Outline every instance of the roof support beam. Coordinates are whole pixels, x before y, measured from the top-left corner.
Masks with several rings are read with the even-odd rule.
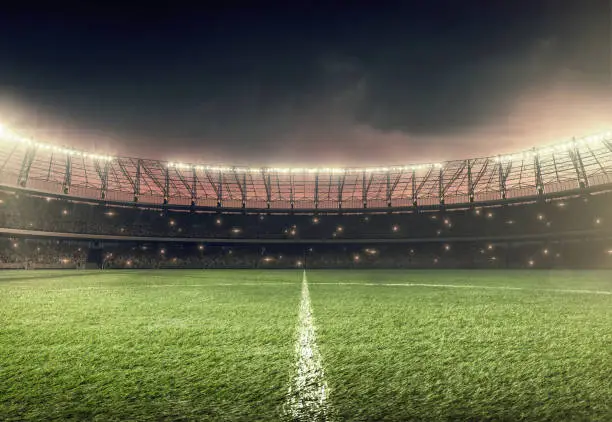
[[[367,208],[367,192],[368,188],[366,185],[366,174],[365,170],[363,171],[362,172],[362,200],[363,208]]]
[[[413,168],[412,172],[411,185],[411,195],[412,203],[415,208],[418,204],[417,199],[416,179],[416,172]]]
[[[140,195],[141,175],[142,160],[138,158],[136,169],[136,173],[134,185],[134,202],[138,202],[138,199]]]
[[[62,189],[64,194],[68,194],[71,184],[72,161],[72,157],[68,154],[66,157],[66,162],[64,178]]]
[[[584,166],[581,155],[578,148],[575,146],[568,151],[574,167],[576,172],[579,183],[580,188],[587,188],[589,184],[588,183],[588,178]]]
[[[164,187],[164,191],[163,189],[164,195],[164,205],[168,204],[170,191],[170,182],[169,171],[169,167],[166,167],[164,177],[165,175]]]
[[[103,170],[98,159],[94,160],[94,166],[99,177],[101,182],[100,195],[101,200],[105,200],[108,187],[108,179],[110,162],[106,160]]]
[[[223,204],[223,184],[224,180],[223,173],[224,172],[220,171],[218,173],[218,179],[217,200],[217,207],[221,208]]]
[[[242,184],[242,207],[243,209],[246,208],[247,198],[247,181],[246,172],[243,173]]]
[[[403,170],[399,170],[399,172],[395,178],[392,185],[388,188],[387,195],[387,203],[390,208],[392,205],[392,197],[401,179],[403,174]],[[388,172],[387,186],[388,185],[389,187],[390,181],[390,176]]]
[[[264,172],[266,171],[262,170],[262,176],[266,193],[266,206],[269,210],[271,203],[271,183],[270,176],[269,172]]]
[[[197,185],[198,181],[196,168],[194,166],[192,169],[192,179],[191,200],[191,206],[193,207],[196,205],[197,201]]]
[[[433,172],[433,166],[430,166],[427,173],[416,189],[416,191],[415,189],[413,195],[418,201],[418,196],[420,192],[428,180],[431,176]]]
[[[291,173],[289,176],[289,187],[290,193],[289,191],[290,204],[290,208],[293,209],[294,207],[294,175]]]
[[[474,186],[472,178],[472,165],[471,160],[467,160],[467,168],[468,174],[467,178],[468,188],[468,192],[469,202],[472,203],[474,202]]]
[[[314,197],[315,209],[319,208],[318,207],[319,201],[319,173],[318,170],[315,174],[315,180]]]
[[[3,163],[0,167],[0,172],[1,174],[6,165],[11,159],[18,146],[16,143],[11,150],[11,151]],[[53,157],[53,154],[51,154],[51,157]]]
[[[560,178],[558,170],[558,167],[554,153],[552,154],[553,166],[554,166],[557,183],[560,183]]]
[[[457,181],[460,176],[464,171],[467,164],[464,160],[461,166],[457,169],[447,183],[443,183],[443,187],[442,196],[440,197],[444,198],[448,192],[450,187]],[[443,170],[441,167],[440,172],[441,176],[443,171]],[[442,176],[441,179],[442,181]]]
[[[141,163],[141,167],[144,172],[148,177],[155,185],[157,187],[164,197],[168,195],[166,193],[167,189],[165,187],[165,179],[163,184],[161,183],[158,177],[155,177],[152,172],[148,165],[143,161]],[[169,167],[165,166],[165,171],[163,172],[164,178],[168,172],[168,168]],[[168,181],[168,189],[169,187],[169,179]],[[150,191],[152,189],[149,187]],[[147,186],[149,186],[148,184],[147,182]]]
[[[338,181],[338,207],[342,209],[342,197],[346,176],[346,172],[339,176]]]
[[[25,187],[27,183],[29,177],[29,173],[36,154],[36,146],[30,146],[27,150],[21,165],[20,171],[18,177],[18,186]]]
[[[440,205],[444,206],[444,197],[445,193],[444,184],[444,174],[443,167],[440,167],[439,172],[438,187],[439,195],[439,199]]]
[[[133,192],[137,191],[136,190],[136,183],[135,181],[127,170],[123,161],[123,159],[118,159],[117,161],[119,165],[119,167],[121,171],[132,187]]]
[[[544,189],[540,163],[539,156],[538,152],[534,150],[534,168],[535,172],[536,186],[537,194],[541,196],[544,194]]]
[[[386,198],[387,206],[391,208],[391,177],[390,170],[386,170]]]
[[[512,167],[512,161],[509,162],[505,169],[504,168],[503,164],[500,160],[499,165],[499,183],[500,195],[502,199],[506,199],[507,193],[506,182]]]

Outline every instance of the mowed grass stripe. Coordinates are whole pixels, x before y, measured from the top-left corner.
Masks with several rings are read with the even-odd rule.
[[[309,284],[318,285],[358,286],[370,286],[393,287],[422,287],[447,288],[487,289],[511,290],[520,291],[535,291],[546,292],[565,293],[588,294],[593,294],[612,295],[612,291],[587,290],[569,289],[547,289],[531,288],[504,286],[489,286],[481,285],[459,284],[443,284],[421,283],[361,283],[357,282],[353,283],[349,282],[315,282]]]
[[[48,292],[47,286],[72,286],[80,284],[78,279],[32,281],[34,289],[4,288],[0,297],[0,389],[0,420],[82,419],[91,420],[276,420],[281,418],[286,395],[287,371],[293,363],[293,339],[300,289],[299,282],[285,289],[263,285],[258,288],[215,286],[206,289],[146,288],[124,288],[146,281],[150,275],[131,272],[126,280],[110,273],[99,274],[99,284],[112,286],[107,290],[71,290]],[[245,272],[223,272],[222,279],[239,281],[245,276]],[[289,283],[300,278],[296,271],[273,275],[272,279],[284,277]],[[180,279],[180,271],[171,273],[164,285]],[[215,279],[209,273],[203,284]],[[92,283],[87,276],[81,283]]]
[[[420,287],[443,288],[482,289],[489,289],[542,292],[577,294],[589,294],[612,295],[612,291],[595,290],[573,289],[532,288],[505,286],[495,286],[460,284],[444,284],[422,283],[387,283],[381,282],[377,283],[357,282],[313,282],[309,284],[318,285],[355,286],[390,287]],[[154,288],[185,287],[195,287],[246,286],[294,286],[295,282],[259,282],[208,283],[193,284],[177,283],[166,284],[156,283],[145,283],[121,286],[122,289],[129,288],[133,289]],[[100,286],[79,286],[60,288],[45,288],[46,291],[83,290],[107,290],[115,288],[111,286]],[[23,289],[41,288],[30,283],[22,284],[13,284],[10,288],[25,288]]]
[[[467,289],[390,286],[376,290],[369,285],[340,289],[335,284],[335,280],[346,280],[351,274],[362,279],[378,276],[378,283],[385,283],[385,274],[392,282],[401,279],[399,272],[353,272],[311,271],[310,275],[311,299],[317,313],[319,347],[326,366],[326,378],[333,395],[334,410],[340,420],[610,420],[612,415],[612,372],[609,367],[612,360],[612,301],[609,295],[555,294],[534,294],[529,290],[489,289]],[[536,288],[541,285],[541,274],[523,273],[519,286]],[[424,284],[435,284],[452,276],[435,271],[421,276]],[[563,286],[579,290],[583,280],[579,277],[562,280]],[[598,281],[589,280],[591,286],[609,287],[610,279],[606,277]],[[489,274],[489,286],[500,282]],[[501,271],[498,276],[505,282],[509,275]],[[464,271],[461,277],[469,279],[469,274]],[[482,278],[481,274],[474,272],[474,278]]]

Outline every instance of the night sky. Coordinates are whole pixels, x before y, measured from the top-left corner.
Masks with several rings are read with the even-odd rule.
[[[296,1],[250,5],[228,1],[208,2],[205,10],[189,10],[153,8],[52,11],[3,11],[0,15],[0,121],[39,140],[75,146],[98,152],[213,164],[264,165],[363,165],[402,164],[501,153],[612,128],[612,109],[610,4],[609,0],[518,0],[448,1],[424,0],[412,2],[326,2]]]

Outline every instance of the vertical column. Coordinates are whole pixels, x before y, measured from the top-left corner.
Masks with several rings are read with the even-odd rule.
[[[246,208],[247,194],[247,189],[246,170],[243,174],[242,183],[243,186],[242,191],[242,208],[244,209]]]
[[[577,146],[574,141],[573,147],[569,150],[569,154],[573,164],[579,181],[579,185],[581,189],[587,188],[589,184],[588,179],[581,155],[579,150]]]
[[[108,186],[108,178],[110,162],[106,161],[104,166],[104,170],[102,171],[101,180],[101,191],[100,193],[102,201],[106,199],[106,197]]]
[[[71,155],[67,154],[66,158],[66,162],[64,179],[62,187],[63,187],[63,192],[64,194],[68,194],[70,189],[71,181],[71,168],[72,170],[71,161]]]
[[[367,208],[367,198],[368,190],[366,184],[366,172],[367,171],[363,170],[362,175],[362,198],[363,208]]]
[[[18,177],[18,185],[21,187],[25,187],[27,183],[29,176],[29,172],[36,153],[36,146],[30,146],[26,151],[20,170]]]
[[[269,172],[263,177],[265,177],[267,190],[266,191],[267,198],[266,205],[269,210],[271,206],[271,177]]]
[[[501,199],[505,200],[506,198],[506,179],[504,173],[504,169],[501,160],[500,160],[498,164],[499,182],[499,187],[500,191]]]
[[[140,193],[140,185],[142,161],[141,159],[138,159],[137,163],[135,180],[134,185],[134,202],[138,202],[139,197]]]
[[[318,207],[319,201],[319,172],[317,169],[317,172],[315,174],[315,190],[314,194],[315,198],[315,209],[319,208]]]
[[[416,208],[418,204],[416,186],[416,170],[412,170],[411,190],[412,206]]]
[[[539,153],[534,149],[533,151],[534,155],[534,165],[535,169],[536,185],[537,194],[541,197],[544,193],[544,189],[541,171],[541,169],[539,157]]]
[[[217,200],[217,207],[221,209],[223,202],[223,173],[220,169],[219,171],[218,178]]]
[[[291,173],[289,174],[290,194],[290,208],[293,209],[294,209],[294,177],[293,173]]]
[[[443,173],[443,169],[444,168],[440,167],[439,172],[439,201],[441,206],[444,206],[444,196],[445,192],[444,187]]]
[[[390,207],[392,206],[391,199],[391,178],[390,171],[389,169],[386,173],[386,198],[387,206]]]
[[[192,168],[192,178],[191,199],[191,205],[192,209],[196,206],[197,200],[197,171],[195,166],[193,167]]]
[[[468,180],[468,192],[469,202],[472,203],[474,202],[474,197],[475,197],[474,193],[474,189],[472,173],[472,164],[470,160],[468,158],[467,162]]]
[[[169,170],[169,166],[166,166],[165,171],[165,175],[164,194],[164,205],[167,205],[169,201],[169,193],[170,183]]]

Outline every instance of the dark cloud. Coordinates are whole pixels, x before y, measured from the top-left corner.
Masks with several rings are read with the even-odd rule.
[[[504,2],[478,1],[385,2],[384,7],[305,2],[295,6],[237,7],[231,3],[213,4],[204,11],[167,10],[75,12],[68,14],[30,12],[0,17],[0,114],[5,121],[39,137],[107,151],[174,159],[245,163],[372,163],[417,161],[432,156],[449,158],[526,145],[544,137],[578,135],[610,124],[610,8],[607,0]]]

